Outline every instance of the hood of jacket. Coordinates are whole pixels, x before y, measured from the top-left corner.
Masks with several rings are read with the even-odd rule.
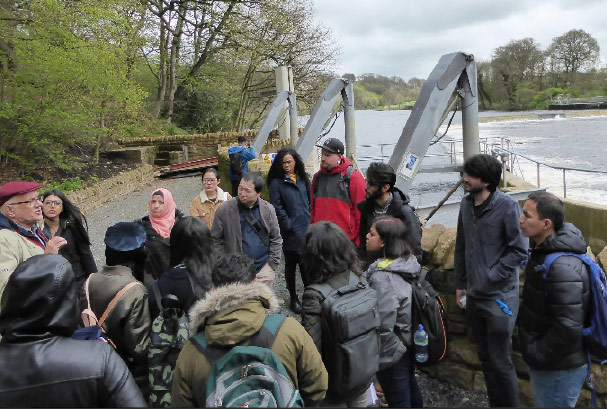
[[[0,318],[0,332],[4,341],[15,342],[44,338],[56,335],[71,337],[78,325],[79,314],[77,298],[77,290],[73,271],[69,262],[61,255],[44,254],[31,257],[19,265],[11,275],[2,296]]]
[[[190,323],[190,328],[193,333],[198,333],[204,326],[205,336],[210,344],[233,345],[249,338],[260,329],[266,316],[266,309],[273,311],[278,310],[279,305],[276,297],[270,288],[260,282],[253,282],[248,284],[235,283],[215,288],[208,292],[205,298],[196,302],[189,311]]]
[[[407,281],[415,278],[420,275],[421,267],[417,259],[413,254],[405,258],[401,257],[396,259],[389,263],[389,259],[381,258],[370,265],[366,274],[367,278],[369,278],[377,271],[385,271],[397,274]]]
[[[344,155],[342,155],[342,159],[340,163],[339,164],[329,171],[324,168],[320,167],[320,171],[325,174],[333,174],[342,173],[346,172],[349,166],[353,166],[351,161]]]
[[[220,201],[225,201],[229,200],[226,193],[218,185],[217,190],[217,200]],[[209,199],[207,195],[205,190],[204,189],[200,192],[199,196],[202,204],[210,200]]]
[[[538,247],[533,250],[534,253],[540,253],[569,252],[583,254],[587,252],[587,244],[581,232],[577,227],[570,223],[564,223],[562,227],[554,234],[547,237]]]
[[[394,197],[395,198],[400,199],[400,201],[404,204],[408,204],[410,203],[410,199],[408,195],[399,189],[395,187],[394,187],[390,190]]]

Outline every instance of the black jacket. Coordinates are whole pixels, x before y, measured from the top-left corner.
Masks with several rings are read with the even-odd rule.
[[[409,197],[397,188],[393,187],[391,191],[393,199],[387,207],[386,215],[402,220],[407,230],[412,253],[418,260],[421,264],[422,258],[422,252],[421,243],[422,233],[420,221],[413,208],[409,205],[410,201]],[[366,248],[366,236],[373,224],[374,218],[375,202],[371,199],[367,199],[357,204],[357,206],[361,214],[361,219],[359,229],[359,237],[360,241],[358,249],[359,256],[364,264],[364,270],[374,261],[367,253]]]
[[[180,307],[187,313],[192,305],[196,300],[188,274],[187,268],[183,263],[171,268],[157,280],[161,298],[168,294],[172,294],[178,298]],[[148,288],[150,314],[152,323],[160,313],[156,296],[152,283]]]
[[[64,257],[57,255],[39,255],[30,258],[21,264],[11,275],[2,297],[0,317],[0,360],[2,367],[0,374],[0,407],[14,406],[27,407],[92,407],[96,406],[115,407],[135,406],[143,408],[146,404],[126,365],[110,345],[99,341],[78,341],[70,338],[77,327],[79,316],[76,285],[71,267]]]
[[[146,216],[137,221],[145,227],[147,237],[145,245],[147,252],[147,257],[145,265],[145,271],[146,275],[150,275],[153,279],[157,279],[170,268],[170,238],[162,238],[154,229],[150,221],[149,216]],[[175,222],[184,216],[183,212],[176,208],[175,213]],[[150,281],[146,280],[146,285],[148,285]]]
[[[562,370],[578,368],[587,361],[587,355],[583,340],[582,331],[590,303],[589,276],[587,268],[578,258],[565,256],[557,258],[553,264],[545,280],[541,272],[536,272],[536,266],[543,264],[546,254],[557,252],[586,253],[586,243],[580,231],[573,224],[565,223],[561,229],[532,250],[525,271],[526,276],[522,303],[519,313],[519,336],[521,351],[525,360],[531,368],[542,370]]]
[[[90,240],[86,231],[83,226],[78,226],[78,222],[71,218],[61,218],[59,228],[55,234],[66,239],[67,243],[59,249],[59,254],[65,257],[72,265],[75,277],[83,279],[92,273],[98,271],[90,246]],[[45,223],[44,232],[50,238],[50,231]]]

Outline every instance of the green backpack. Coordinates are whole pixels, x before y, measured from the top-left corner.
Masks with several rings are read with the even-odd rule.
[[[176,296],[169,294],[162,297],[156,280],[152,286],[160,314],[153,322],[150,335],[150,342],[148,350],[149,380],[150,386],[149,407],[171,407],[171,388],[176,361],[180,352],[189,339],[190,335],[188,319],[183,309],[179,307],[179,301]]]
[[[260,331],[251,337],[247,346],[236,346],[229,349],[224,349],[207,345],[203,330],[192,338],[193,344],[202,352],[212,365],[206,384],[206,407],[303,407],[303,401],[298,391],[293,385],[283,364],[271,350],[272,345],[281,326],[285,319],[285,315],[274,314],[267,316]]]

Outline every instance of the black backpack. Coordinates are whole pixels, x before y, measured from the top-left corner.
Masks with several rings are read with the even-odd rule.
[[[423,366],[433,365],[442,360],[447,356],[448,337],[448,323],[443,301],[431,284],[426,280],[427,270],[422,268],[419,276],[414,280],[410,282],[412,286],[412,329],[417,328],[420,323],[423,324],[424,329],[428,335],[428,360],[423,363],[416,362],[416,365]]]
[[[240,151],[233,153],[229,154],[230,164],[230,169],[232,177],[237,178],[237,179],[242,175],[244,168],[244,166],[242,160],[242,151]]]
[[[323,295],[321,326],[322,330],[322,349],[321,354],[329,376],[329,388],[333,398],[346,400],[359,393],[367,387],[378,368],[380,352],[379,343],[379,331],[380,321],[376,291],[360,281],[358,276],[351,272],[348,284],[335,290],[328,284],[315,284],[308,286]]]

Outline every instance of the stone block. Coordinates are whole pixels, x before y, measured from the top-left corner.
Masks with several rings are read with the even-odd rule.
[[[526,379],[518,379],[519,389],[519,398],[521,407],[534,407],[534,402],[533,395],[530,381]]]
[[[445,228],[443,225],[437,223],[427,227],[422,227],[422,239],[421,243],[422,249],[425,252],[431,253],[436,245],[438,240],[438,237],[444,232]]]
[[[437,243],[433,250],[431,258],[431,263],[443,270],[452,270],[454,262],[454,253],[456,233],[456,227],[446,228],[439,236]]]
[[[593,379],[593,383],[597,393],[602,394],[607,394],[607,367],[594,363],[593,363],[591,367],[591,374]]]
[[[521,353],[519,352],[513,352],[512,357],[514,366],[515,366],[516,371],[519,376],[522,375],[528,377],[529,375],[529,368],[527,364],[524,360]]]
[[[482,393],[486,394],[487,393],[486,384],[484,379],[484,375],[482,371],[476,371],[475,374],[474,379],[473,390]]]
[[[598,264],[600,264],[604,271],[606,269],[607,265],[607,247],[606,247],[602,249],[597,256],[597,260]]]
[[[451,384],[458,387],[470,390],[473,389],[474,385],[475,371],[462,364],[460,364],[450,361],[444,361],[435,366],[438,366],[437,375],[437,379]]]
[[[464,363],[471,366],[476,368],[480,368],[480,361],[478,357],[476,346],[465,337],[453,337],[449,343],[449,359],[455,362]]]
[[[450,335],[465,335],[468,328],[466,324],[465,323],[449,322],[448,330]]]

